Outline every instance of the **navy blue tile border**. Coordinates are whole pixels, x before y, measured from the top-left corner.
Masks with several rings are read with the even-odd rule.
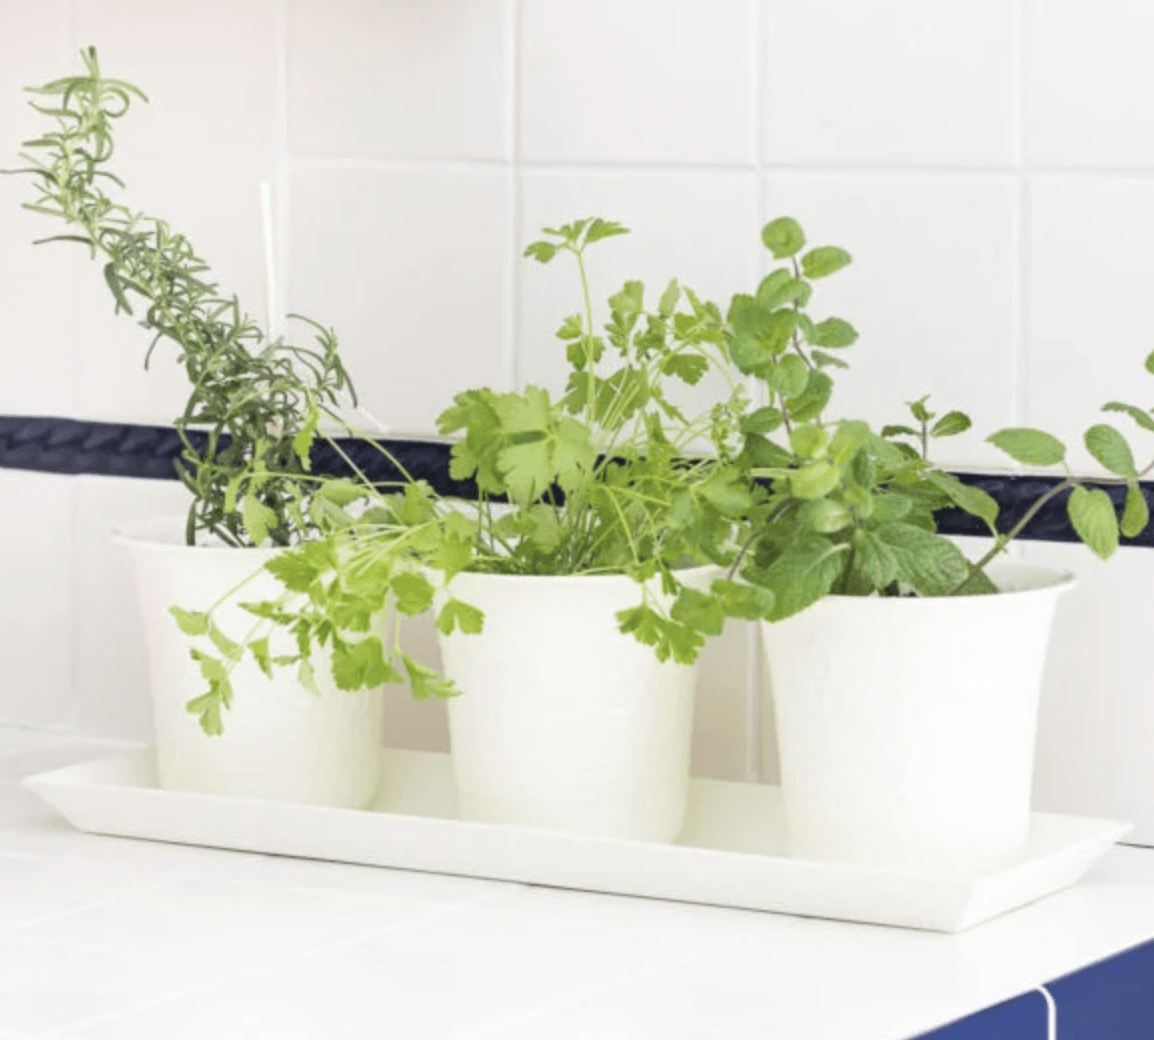
[[[182,447],[172,427],[89,421],[56,417],[0,416],[0,467],[66,475],[94,475],[176,480],[173,464]],[[379,442],[414,478],[425,479],[441,494],[473,498],[477,492],[471,481],[452,481],[448,472],[450,444],[410,439],[383,439]],[[1051,477],[958,473],[962,481],[985,489],[1001,504],[1000,528],[1010,528],[1046,489],[1055,485],[1059,478]],[[1078,540],[1065,514],[1065,496],[1059,496],[1042,509],[1027,527],[1022,537],[1033,540],[1067,542]],[[400,480],[400,471],[370,445],[355,439],[339,440],[341,448],[374,482]],[[984,535],[982,522],[953,508],[939,513],[939,530],[950,535]],[[313,458],[314,470],[335,474],[349,474],[349,466],[332,447],[319,446]],[[1123,539],[1123,544],[1154,546],[1154,524],[1135,539]],[[1143,491],[1154,512],[1154,483],[1143,482]],[[1125,492],[1123,488],[1111,487],[1106,489],[1120,507]]]

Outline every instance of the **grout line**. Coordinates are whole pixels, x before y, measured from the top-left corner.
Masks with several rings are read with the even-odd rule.
[[[760,228],[768,221],[768,201],[764,175],[763,129],[766,116],[765,10],[761,0],[754,0],[752,15],[752,50],[754,65],[754,97],[752,111],[756,202],[757,210],[756,237],[751,236],[752,268],[756,278],[761,272]],[[762,695],[756,624],[749,623],[745,635],[744,661],[745,683],[745,720],[746,740],[744,774],[746,780],[756,782],[763,779],[762,730]],[[750,377],[746,384],[752,387],[751,397],[756,405],[768,405],[768,390],[760,381]]]
[[[274,31],[276,51],[276,91],[277,97],[276,120],[275,193],[275,246],[277,255],[278,277],[277,295],[282,313],[276,316],[282,333],[286,334],[285,312],[289,311],[288,294],[291,290],[289,272],[291,260],[291,161],[289,143],[289,17],[288,0],[280,0],[275,11]]]
[[[1014,7],[1014,30],[1016,34],[1016,62],[1014,124],[1014,158],[1018,169],[1016,234],[1017,238],[1017,262],[1015,266],[1013,291],[1014,319],[1014,340],[1012,348],[1013,371],[1011,377],[1011,424],[1020,426],[1028,421],[1030,362],[1029,340],[1030,324],[1029,316],[1031,263],[1030,252],[1030,221],[1029,217],[1030,187],[1025,160],[1025,135],[1027,103],[1026,60],[1027,0],[1016,0]]]
[[[503,361],[508,390],[521,390],[522,368],[520,353],[521,343],[519,323],[522,295],[520,245],[523,235],[521,212],[521,196],[522,182],[520,170],[521,142],[520,66],[522,13],[520,0],[507,0],[508,36],[508,51],[506,57],[506,125],[508,156],[507,204],[508,208],[508,240],[506,244],[507,284],[504,300],[506,323]]]
[[[206,996],[231,985],[251,980],[274,969],[283,968],[318,955],[331,953],[375,939],[420,921],[424,922],[504,897],[509,893],[504,889],[493,893],[487,893],[441,906],[423,909],[402,917],[388,925],[282,956],[275,956],[202,982],[174,989],[117,1010],[98,1013],[42,1034],[44,1038],[68,1037],[91,1026],[111,1022],[191,997]]]

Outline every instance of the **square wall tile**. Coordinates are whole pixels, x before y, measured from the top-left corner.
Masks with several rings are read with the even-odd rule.
[[[1028,163],[1037,166],[1105,166],[1147,168],[1154,160],[1154,138],[1141,130],[1154,119],[1154,68],[1148,59],[1154,44],[1154,8],[1144,0],[1026,0],[1025,155]]]
[[[534,171],[523,174],[518,252],[540,236],[540,229],[591,215],[617,220],[630,229],[630,235],[594,244],[586,255],[595,325],[600,328],[608,318],[607,298],[628,279],[643,280],[651,308],[672,277],[695,290],[703,299],[718,300],[723,310],[731,293],[755,288],[759,247],[757,182],[753,173],[715,171],[558,173]],[[520,383],[541,385],[554,392],[564,389],[569,370],[563,345],[554,335],[566,316],[581,310],[581,282],[572,258],[564,254],[545,267],[530,259],[519,260],[518,356]],[[679,404],[695,413],[712,404],[726,389],[723,379],[709,377],[675,397]]]
[[[958,408],[971,416],[975,427],[966,434],[937,442],[934,460],[947,465],[1006,465],[1006,458],[982,439],[1015,419],[1017,224],[1018,187],[1013,177],[865,173],[809,175],[766,174],[764,185],[767,214],[795,216],[801,223],[811,245],[832,244],[848,249],[855,260],[850,267],[817,284],[809,308],[816,318],[835,314],[853,324],[861,338],[842,355],[852,368],[836,374],[830,417],[859,417],[879,426],[909,419],[904,403],[930,394],[929,408],[939,413]]]
[[[1154,553],[1149,548],[1123,547],[1109,561],[1101,561],[1080,544],[1025,542],[1022,551],[1027,561],[1075,573],[1076,585],[1058,604],[1041,702],[1036,758],[1034,804],[1038,810],[1131,820],[1136,828],[1126,840],[1154,846],[1154,764],[1150,752],[1150,735],[1154,730],[1154,702],[1149,695],[1149,620],[1154,609]]]
[[[259,183],[274,180],[273,156],[200,152],[178,159],[166,154],[128,159],[120,168],[129,186],[122,196],[131,209],[150,214],[186,236],[197,254],[211,266],[200,278],[216,284],[221,298],[239,297],[241,309],[252,315],[262,329],[267,325]],[[190,390],[177,343],[167,340],[158,343],[145,370],[144,363],[153,334],[138,323],[144,306],[133,300],[135,315],[115,314],[115,303],[102,274],[103,260],[91,260],[81,246],[66,243],[55,246],[57,261],[69,248],[75,252],[65,259],[80,266],[80,290],[76,306],[81,316],[73,392],[77,413],[90,418],[166,424],[182,413]]]
[[[144,632],[127,550],[113,541],[113,532],[120,524],[164,515],[183,515],[189,504],[188,491],[178,482],[106,477],[82,477],[77,480],[76,560],[76,679],[81,731],[126,740],[147,742],[152,740],[152,719]]]
[[[66,726],[75,722],[76,708],[73,686],[73,600],[76,584],[72,546],[75,482],[69,477],[0,469],[0,500],[4,505],[0,527],[0,572],[4,577],[0,594],[0,658],[5,664],[5,681],[0,691],[0,723],[44,726]]]
[[[45,218],[20,208],[37,196],[28,177],[0,176],[0,311],[3,315],[3,346],[0,367],[0,413],[35,414],[68,414],[72,408],[69,374],[77,328],[74,301],[78,284],[75,257],[61,258],[69,249],[58,245],[33,246],[32,240],[59,231]],[[18,157],[22,142],[35,136],[51,125],[50,119],[33,111],[23,87],[44,83],[70,69],[75,61],[70,32],[70,5],[62,0],[45,0],[36,4],[22,0],[0,0],[0,169],[14,169],[24,165]]]
[[[751,165],[754,159],[755,11],[753,0],[634,0],[626,5],[612,0],[558,3],[553,0],[522,0],[520,11],[520,157],[532,161],[586,163],[665,163]]]
[[[336,329],[348,368],[364,405],[395,433],[435,433],[435,420],[457,390],[487,385],[500,389],[508,383],[509,185],[508,173],[437,167],[397,169],[328,168],[320,165],[298,167],[293,173],[291,229],[290,308]]]
[[[511,78],[508,73],[513,35],[512,0],[451,0],[414,4],[404,0],[292,0],[289,9],[288,67],[290,146],[301,154],[375,155],[493,159],[508,157],[511,146]]]
[[[1010,165],[1015,147],[1017,30],[1014,5],[1003,0],[882,0],[865,4],[855,0],[763,0],[764,68],[763,153],[768,162],[889,165],[919,163],[956,166]]]
[[[1149,248],[1147,228],[1154,222],[1154,181],[1098,176],[1037,176],[1030,181],[1029,233],[1028,336],[1026,347],[1025,420],[1064,439],[1072,466],[1081,472],[1103,472],[1083,446],[1083,433],[1092,423],[1110,422],[1131,440],[1140,469],[1154,454],[1154,440],[1123,415],[1101,414],[1100,407],[1113,399],[1147,408],[1154,402],[1154,381],[1143,365],[1152,344],[1146,331],[1148,295],[1154,279],[1154,257]]]
[[[75,38],[80,46],[96,46],[104,75],[133,83],[151,99],[148,104],[136,103],[116,132],[118,147],[127,159],[159,153],[180,156],[182,162],[198,152],[263,152],[276,148],[278,101],[278,0],[205,0],[159,3],[148,0],[75,0]],[[56,77],[70,73],[69,68],[55,70]],[[79,58],[72,65],[80,72]]]

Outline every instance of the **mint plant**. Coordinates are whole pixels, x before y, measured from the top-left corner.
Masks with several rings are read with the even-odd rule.
[[[100,263],[117,311],[134,317],[154,335],[144,364],[161,341],[177,349],[191,388],[185,409],[174,423],[184,449],[176,471],[192,496],[185,534],[190,545],[203,533],[230,545],[293,544],[318,532],[315,513],[326,501],[313,499],[320,478],[309,474],[309,457],[321,415],[356,396],[332,331],[306,317],[299,320],[316,342],[301,346],[281,338],[271,342],[233,295],[226,294],[211,279],[208,266],[185,237],[162,220],[133,211],[111,194],[125,185],[111,169],[114,122],[127,114],[134,100],[147,100],[134,85],[102,76],[94,47],[81,51],[86,73],[28,89],[37,97],[32,106],[51,120],[52,128],[24,144],[26,167],[13,172],[30,176],[37,196],[26,208],[61,220],[74,230],[41,240],[81,243]]]
[[[984,571],[1050,500],[1069,492],[1067,511],[1074,530],[1093,552],[1105,559],[1117,548],[1120,533],[1133,538],[1148,525],[1148,506],[1137,481],[1154,467],[1154,461],[1139,473],[1124,435],[1108,424],[1095,424],[1085,432],[1086,448],[1114,477],[1082,479],[1065,467],[1065,445],[1045,431],[1021,427],[997,431],[987,439],[1021,464],[1063,467],[1064,479],[1044,493],[1008,531],[998,529],[999,504],[984,491],[965,484],[930,461],[928,448],[933,439],[961,434],[972,424],[960,410],[936,416],[923,398],[908,405],[913,424],[888,425],[878,433],[858,419],[827,420],[823,415],[832,393],[830,370],[847,366],[839,352],[856,341],[856,331],[837,316],[818,321],[808,311],[814,283],[851,263],[848,252],[828,245],[803,252],[807,239],[797,222],[785,216],[765,225],[762,239],[775,259],[786,261],[762,280],[756,294],[733,297],[726,334],[734,366],[764,383],[768,404],[747,413],[738,421],[746,442],[738,461],[755,485],[739,552],[728,577],[743,579],[772,599],[765,619],[784,619],[829,594],[882,596],[984,594],[997,591]],[[953,505],[984,521],[993,544],[978,560],[970,562],[953,542],[937,533],[935,512]],[[1154,431],[1154,413],[1113,401],[1104,408],[1125,413],[1145,429]],[[1126,484],[1126,503],[1121,519],[1100,484]],[[1154,354],[1146,364],[1154,372]]]

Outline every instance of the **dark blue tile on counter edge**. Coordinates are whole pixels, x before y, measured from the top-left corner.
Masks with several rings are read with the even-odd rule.
[[[1057,1007],[1057,1040],[1154,1040],[1154,941],[1079,970],[1045,985]],[[913,1040],[1047,1040],[1047,1004],[1041,992],[1033,991],[920,1036]]]
[[[1047,1040],[1047,1004],[1041,992],[1034,991],[997,1005],[915,1038],[915,1040]],[[1060,1040],[1066,1040],[1065,1034],[1060,1034]]]
[[[176,479],[174,464],[183,447],[172,427],[90,421],[61,417],[0,415],[0,467],[69,475],[105,475],[151,479]],[[449,473],[450,444],[412,439],[383,439],[376,444],[341,437],[339,452],[329,445],[318,445],[313,457],[313,470],[334,475],[350,475],[349,460],[372,480],[387,483],[401,479],[401,467],[408,475],[428,481],[440,494],[468,498],[477,496],[473,482],[454,480]],[[1059,483],[1057,477],[959,473],[961,481],[982,488],[999,502],[999,530],[1009,530],[1044,492]],[[1031,519],[1021,537],[1030,540],[1070,542],[1078,540],[1064,510],[1067,493],[1056,496]],[[952,535],[986,535],[983,522],[957,509],[945,509],[936,516],[940,532]],[[1123,544],[1154,546],[1154,524],[1135,539],[1122,539]],[[1125,499],[1125,487],[1107,487],[1107,492],[1120,509]],[[1142,482],[1142,490],[1149,504],[1154,507],[1154,483]],[[188,435],[194,444],[204,436],[193,432]]]

